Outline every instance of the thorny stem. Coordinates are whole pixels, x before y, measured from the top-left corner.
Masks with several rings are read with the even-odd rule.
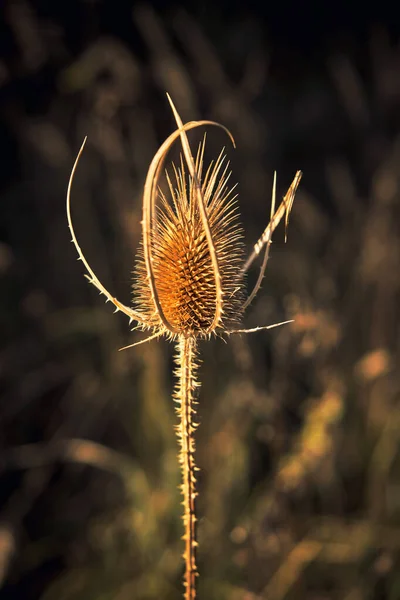
[[[196,363],[196,338],[180,336],[178,344],[178,355],[176,359],[177,365],[178,387],[174,397],[178,404],[177,411],[180,421],[176,429],[179,445],[179,458],[182,474],[182,490],[184,511],[183,515],[185,548],[183,556],[185,563],[185,574],[184,578],[185,592],[185,600],[194,600],[196,596],[196,579],[197,575],[196,556],[196,526],[195,503],[196,494],[195,489],[195,444],[193,435],[196,425],[193,420],[195,413],[194,391],[198,385],[195,375]]]

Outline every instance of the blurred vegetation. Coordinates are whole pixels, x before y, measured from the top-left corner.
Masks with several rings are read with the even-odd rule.
[[[196,18],[178,6],[158,12],[148,4],[120,7],[111,20],[112,2],[52,3],[17,0],[4,3],[1,26],[0,83],[1,150],[0,255],[0,429],[1,433],[0,598],[59,600],[171,600],[181,597],[181,527],[172,392],[172,351],[162,340],[119,353],[118,348],[139,339],[85,281],[70,240],[65,217],[65,192],[71,166],[84,135],[89,139],[74,185],[73,210],[77,233],[87,257],[102,282],[125,303],[129,302],[133,261],[140,237],[141,191],[149,160],[174,125],[164,93],[168,89],[184,119],[211,118],[226,124],[236,137],[237,151],[229,151],[249,249],[267,222],[273,170],[277,168],[279,193],[283,194],[298,167],[305,173],[292,214],[287,246],[278,230],[262,291],[248,313],[247,327],[293,318],[295,323],[275,330],[203,344],[197,446],[199,472],[199,598],[210,600],[351,600],[400,599],[399,309],[400,257],[400,46],[383,28],[373,27],[360,45],[343,38],[308,64],[307,55],[269,43],[257,14],[223,20],[222,8],[208,24],[207,15]],[[217,132],[209,132],[208,150],[213,157],[226,140]]]

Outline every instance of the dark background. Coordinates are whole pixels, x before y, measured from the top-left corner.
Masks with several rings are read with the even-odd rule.
[[[70,170],[84,135],[89,138],[73,188],[73,215],[78,237],[91,266],[112,294],[129,304],[133,264],[140,236],[142,186],[151,157],[174,126],[164,91],[170,92],[184,121],[203,118],[219,120],[234,133],[238,149],[228,153],[239,189],[241,213],[249,251],[267,222],[273,171],[278,170],[278,195],[284,194],[297,168],[305,173],[295,202],[286,246],[282,229],[277,231],[263,288],[247,313],[244,326],[252,327],[294,317],[295,323],[272,331],[202,343],[197,454],[199,468],[199,599],[353,600],[400,599],[399,302],[400,27],[397,12],[384,4],[308,3],[205,2],[197,4],[17,0],[1,3],[0,42],[0,445],[0,598],[114,600],[174,599],[181,597],[182,545],[172,390],[173,346],[162,340],[119,353],[118,348],[140,339],[85,280],[70,239],[65,216],[65,196]],[[208,132],[208,157],[215,157],[227,140],[217,131]],[[249,284],[258,276],[254,267]]]

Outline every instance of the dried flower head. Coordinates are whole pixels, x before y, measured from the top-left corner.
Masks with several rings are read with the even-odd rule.
[[[169,96],[168,97],[178,127],[160,147],[150,165],[144,188],[143,200],[142,241],[134,272],[134,308],[125,306],[110,294],[99,281],[86,260],[77,241],[71,220],[70,207],[70,193],[75,171],[85,143],[83,143],[72,170],[67,193],[67,215],[73,242],[88,272],[88,279],[115,307],[137,323],[135,329],[151,330],[151,336],[131,346],[165,335],[178,340],[177,369],[178,385],[174,396],[180,421],[177,431],[180,448],[179,459],[182,468],[184,505],[185,547],[185,599],[192,600],[197,596],[195,584],[197,571],[195,557],[196,540],[194,439],[194,392],[198,384],[196,380],[196,339],[216,335],[249,332],[272,328],[278,324],[250,329],[235,329],[260,287],[266,268],[272,233],[280,221],[285,215],[286,226],[301,175],[299,170],[280,206],[275,210],[276,176],[274,180],[270,221],[248,259],[244,258],[243,238],[234,189],[229,187],[229,166],[222,152],[215,162],[204,168],[205,139],[200,145],[195,159],[192,154],[186,131],[202,126],[211,125],[223,128],[234,143],[232,136],[222,125],[211,121],[190,122],[183,124]],[[182,154],[179,167],[174,166],[165,172],[167,185],[165,190],[160,189],[160,180],[166,156],[173,143],[179,138],[182,146]],[[253,290],[245,301],[245,275],[251,265],[264,248],[264,256],[259,275]]]
[[[236,199],[228,185],[230,174],[223,152],[205,171],[203,163],[205,140],[200,144],[195,161],[192,155],[186,132],[197,127],[211,125],[224,129],[234,145],[233,137],[225,127],[213,121],[200,121],[183,124],[171,100],[168,96],[178,127],[161,146],[151,162],[144,187],[142,228],[143,236],[134,273],[134,309],[124,305],[111,295],[100,282],[86,260],[76,238],[70,212],[70,192],[76,169],[85,144],[85,138],[72,170],[67,193],[67,215],[73,242],[89,274],[87,278],[118,310],[123,312],[143,330],[150,329],[153,333],[150,339],[164,335],[174,338],[182,335],[186,337],[206,337],[213,333],[239,333],[247,330],[232,330],[227,327],[238,322],[260,287],[265,271],[273,231],[284,215],[287,223],[301,175],[298,171],[283,201],[275,212],[276,178],[274,182],[270,221],[248,259],[244,260],[242,236]],[[171,146],[179,137],[184,152],[178,169],[172,164],[172,174],[166,170],[168,189],[165,193],[159,186],[164,161]],[[245,274],[264,247],[265,253],[258,280],[250,296],[244,302]]]
[[[142,249],[136,268],[134,279],[135,304],[152,327],[163,329],[164,323],[171,335],[206,336],[218,329],[222,329],[239,318],[243,304],[244,284],[241,268],[244,262],[242,236],[242,231],[239,223],[236,199],[228,185],[229,176],[227,172],[228,166],[222,153],[203,175],[204,140],[197,153],[195,167],[203,198],[220,279],[220,296],[214,266],[196,197],[196,189],[192,178],[188,179],[182,156],[179,170],[173,166],[173,174],[166,173],[170,199],[159,189],[160,200],[150,240],[155,288],[164,319],[154,309],[154,301],[147,282],[147,271]],[[221,306],[219,320],[215,319],[219,302]]]

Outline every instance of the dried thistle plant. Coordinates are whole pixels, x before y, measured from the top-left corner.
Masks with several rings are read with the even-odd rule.
[[[104,288],[86,260],[76,238],[70,214],[70,195],[73,178],[86,141],[82,144],[71,173],[67,194],[67,216],[73,242],[88,273],[87,278],[116,308],[138,324],[133,328],[151,332],[150,336],[121,350],[164,336],[177,343],[176,369],[177,385],[174,396],[179,417],[177,431],[182,479],[185,571],[184,582],[186,600],[193,600],[196,596],[196,536],[195,491],[196,477],[194,432],[197,425],[194,420],[196,391],[199,385],[196,375],[197,339],[241,333],[248,333],[274,327],[283,323],[247,329],[237,329],[245,310],[258,292],[266,269],[272,233],[284,216],[286,227],[301,175],[299,170],[281,203],[275,211],[276,181],[274,176],[270,221],[248,259],[244,259],[242,237],[236,198],[233,194],[234,188],[228,186],[230,175],[223,152],[205,170],[203,164],[205,140],[200,144],[195,159],[192,154],[186,131],[203,126],[216,126],[224,129],[234,145],[234,141],[228,129],[217,123],[205,120],[183,124],[172,100],[168,97],[178,127],[163,143],[151,162],[145,183],[143,196],[142,243],[136,264],[134,288],[135,296],[133,309],[121,303]],[[165,158],[172,145],[179,137],[183,152],[179,166],[165,172],[167,184],[166,192],[159,188],[159,184]],[[264,256],[257,281],[251,294],[245,300],[245,275],[256,258],[264,249]]]

